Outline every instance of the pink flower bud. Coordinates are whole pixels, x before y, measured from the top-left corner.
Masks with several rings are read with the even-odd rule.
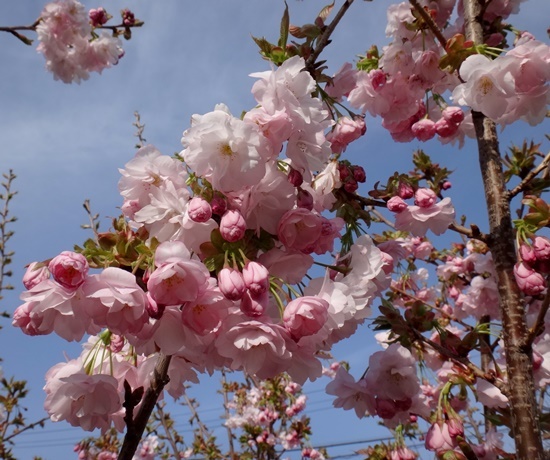
[[[412,198],[414,195],[414,190],[411,185],[405,182],[400,181],[398,185],[397,195],[404,200],[407,199]]]
[[[447,424],[443,423],[441,425],[438,423],[434,423],[427,432],[425,440],[425,446],[427,450],[439,452],[439,451],[454,450],[454,444],[453,440],[450,435]]]
[[[441,118],[435,123],[436,133],[443,138],[451,137],[458,131],[459,125],[454,123],[450,122],[444,118]]]
[[[128,9],[123,9],[121,12],[123,24],[126,26],[133,26],[135,23],[135,16],[133,12],[132,12]]]
[[[421,188],[416,191],[415,196],[415,204],[422,208],[430,208],[435,204],[437,200],[437,196],[433,190],[426,188]]]
[[[187,211],[189,216],[194,222],[203,223],[208,221],[212,216],[212,209],[210,205],[207,201],[200,197],[193,197],[189,202]]]
[[[338,120],[332,131],[325,137],[331,144],[332,151],[336,153],[342,153],[349,144],[365,134],[366,130],[366,125],[362,117],[357,117],[353,119],[349,117],[340,117]]]
[[[366,181],[366,174],[364,168],[357,165],[353,167],[353,176],[356,182],[363,183]]]
[[[452,187],[452,183],[449,181],[445,181],[441,186],[442,190],[447,190],[451,188]]]
[[[391,419],[396,415],[397,411],[394,401],[387,399],[382,399],[376,398],[376,414],[383,419]]]
[[[220,215],[220,216],[224,214],[226,212],[227,208],[227,202],[223,198],[215,196],[211,201],[210,205],[211,205],[212,210],[213,214]]]
[[[49,278],[50,274],[48,267],[43,264],[36,262],[32,262],[28,267],[23,277],[22,281],[26,289],[29,290],[40,283],[40,282]]]
[[[533,246],[526,244],[521,244],[519,249],[519,253],[521,261],[530,266],[534,266],[536,264],[537,260],[536,254],[534,249]]]
[[[252,296],[250,292],[245,292],[241,300],[240,308],[243,313],[247,316],[252,317],[258,317],[262,316],[269,303],[269,296],[267,291],[257,296]]]
[[[514,266],[514,273],[516,281],[521,291],[525,294],[531,296],[541,294],[546,288],[546,284],[542,275],[534,270],[524,263],[519,263]]]
[[[386,85],[387,79],[386,75],[384,71],[380,69],[376,69],[369,72],[369,76],[374,90],[377,91],[381,89]]]
[[[228,299],[234,301],[240,300],[246,291],[246,286],[242,274],[237,270],[229,268],[223,268],[218,274],[218,285],[223,295]]]
[[[154,319],[160,319],[164,313],[165,307],[164,305],[159,305],[153,298],[150,294],[150,292],[146,292],[148,302],[146,303],[145,308],[149,316]]]
[[[411,126],[411,130],[414,136],[419,140],[424,142],[429,140],[433,138],[436,134],[436,128],[435,123],[431,120],[426,118],[418,121]]]
[[[298,340],[302,337],[312,335],[316,333],[323,327],[327,320],[329,304],[323,299],[313,296],[303,296],[289,302],[285,309],[283,316],[283,322],[285,327],[294,339]]]
[[[391,212],[395,212],[397,213],[401,212],[406,209],[407,209],[408,205],[407,204],[403,199],[398,196],[393,196],[387,203],[387,207]]]
[[[288,174],[288,180],[294,187],[298,187],[302,185],[303,181],[303,177],[301,173],[297,170],[291,168]]]
[[[51,260],[48,266],[48,268],[54,279],[57,282],[62,286],[69,289],[75,289],[83,283],[88,273],[89,265],[86,259],[83,255],[69,251],[63,251],[63,252]]]
[[[90,9],[89,14],[90,24],[91,22],[92,27],[98,27],[103,25],[109,20],[109,16],[106,11],[103,7],[100,7],[96,9]]]
[[[354,193],[356,192],[358,188],[358,183],[353,180],[348,180],[344,185],[344,189],[349,193]]]
[[[313,210],[314,205],[314,201],[313,197],[310,192],[301,188],[298,189],[298,190],[296,203],[298,207],[307,209],[311,211],[312,210]]]
[[[537,259],[540,261],[545,261],[550,259],[550,240],[547,238],[539,236],[535,236],[533,243],[533,249]]]
[[[456,438],[458,436],[463,436],[464,434],[464,428],[463,424],[461,420],[457,418],[450,418],[447,422],[448,429],[449,433],[452,438]]]
[[[247,263],[243,270],[243,278],[245,284],[252,296],[258,296],[268,291],[269,283],[269,273],[266,267],[257,262],[252,261]]]
[[[442,112],[442,117],[450,123],[455,124],[460,124],[464,119],[464,113],[460,107],[452,106],[447,106]]]
[[[226,241],[231,242],[235,242],[243,238],[246,230],[246,222],[240,212],[236,210],[229,210],[224,213],[221,219],[220,226],[219,226],[221,235]]]

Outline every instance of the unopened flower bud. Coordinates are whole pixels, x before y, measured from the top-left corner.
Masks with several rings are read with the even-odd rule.
[[[422,208],[429,208],[435,204],[437,200],[437,196],[433,190],[426,188],[421,188],[416,191],[415,196],[415,204]]]
[[[242,274],[237,270],[229,268],[223,268],[218,274],[218,285],[223,295],[228,299],[234,301],[240,300],[246,291],[246,286]]]
[[[44,280],[48,279],[50,277],[50,273],[47,266],[43,264],[36,262],[32,262],[28,267],[23,277],[22,281],[26,289],[29,290]]]
[[[447,106],[442,112],[442,117],[449,122],[455,124],[460,124],[464,119],[464,113],[460,107],[452,106]]]
[[[436,134],[436,128],[435,123],[431,120],[426,118],[418,121],[411,126],[411,130],[414,136],[419,140],[423,142],[427,141],[433,138]]]
[[[313,195],[312,197],[311,193],[306,190],[300,188],[298,189],[297,198],[297,206],[301,208],[304,208],[309,210],[313,210],[314,202]]]
[[[51,260],[48,266],[48,268],[54,279],[57,282],[62,286],[69,289],[75,289],[83,283],[88,274],[89,266],[85,257],[81,254],[70,251],[63,251],[63,252]]]
[[[221,219],[220,226],[220,232],[222,236],[226,241],[231,242],[235,242],[243,238],[246,230],[246,222],[240,212],[236,210],[229,210],[224,213]]]
[[[211,201],[210,205],[211,205],[212,210],[213,214],[220,215],[220,216],[224,214],[226,212],[227,208],[227,202],[223,198],[215,196]]]
[[[259,296],[268,290],[269,286],[269,273],[266,267],[259,263],[254,261],[252,261],[247,263],[242,272],[245,285],[249,290],[252,296]]]
[[[92,27],[99,27],[107,23],[110,18],[106,11],[103,7],[100,7],[96,9],[90,9],[89,13],[89,17]]]
[[[398,213],[403,211],[403,210],[407,209],[408,205],[407,204],[403,199],[398,196],[394,196],[388,200],[387,205],[388,210]]]
[[[301,173],[298,170],[291,168],[288,174],[288,180],[294,187],[298,187],[302,185],[303,181],[303,177]]]
[[[187,211],[189,216],[194,222],[203,223],[208,221],[212,216],[212,209],[210,205],[207,201],[200,197],[193,197],[189,202]]]
[[[407,199],[412,198],[414,195],[414,191],[413,187],[409,184],[405,182],[400,181],[398,185],[397,194],[398,196],[404,200]]]

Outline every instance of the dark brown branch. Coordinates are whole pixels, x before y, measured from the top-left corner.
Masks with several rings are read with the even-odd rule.
[[[355,0],[346,0],[342,6],[331,23],[327,25],[322,35],[318,38],[316,47],[306,61],[306,69],[315,79],[315,63],[317,59],[326,46],[330,43],[330,37],[333,32],[340,21],[353,2]]]
[[[548,153],[539,165],[534,169],[527,174],[527,175],[518,185],[508,192],[508,199],[510,200],[520,193],[525,190],[525,189],[529,184],[538,174],[549,166],[550,162],[550,153]]]
[[[461,356],[454,353],[445,347],[425,337],[419,332],[417,330],[410,328],[416,339],[428,345],[442,355],[447,357],[452,361],[462,365],[468,369],[475,377],[483,379],[489,382],[499,389],[503,394],[508,395],[508,387],[501,380],[496,378],[496,376],[491,373],[487,373],[473,363],[466,357]]]
[[[472,115],[478,146],[480,168],[485,191],[490,229],[489,247],[491,251],[497,276],[500,309],[503,323],[503,336],[506,354],[507,372],[513,436],[515,440],[517,458],[521,460],[542,460],[544,456],[537,410],[533,374],[531,345],[528,341],[529,335],[522,295],[515,280],[513,269],[516,262],[516,254],[510,208],[505,183],[495,123],[481,113],[472,111]],[[473,41],[475,45],[483,44],[482,13],[483,0],[463,0],[466,39]]]
[[[7,442],[11,439],[24,432],[37,426],[39,426],[43,427],[45,422],[50,419],[49,418],[48,416],[37,421],[25,426],[22,428],[15,431],[8,436],[2,438],[2,442]]]
[[[132,460],[147,425],[149,419],[153,411],[159,397],[165,386],[169,381],[168,372],[171,356],[160,354],[155,368],[153,377],[143,399],[139,410],[136,417],[127,424],[127,432],[124,438],[123,444],[118,456],[118,460]]]
[[[529,335],[527,341],[530,346],[538,336],[544,332],[545,324],[545,317],[548,310],[550,306],[550,289],[548,289],[544,299],[541,305],[534,325],[529,331]]]
[[[454,222],[449,225],[449,229],[466,236],[471,239],[476,239],[481,241],[488,244],[489,236],[486,234],[481,232],[476,225],[471,225],[471,228],[469,229]]]
[[[446,49],[447,41],[443,35],[440,29],[435,22],[428,12],[419,4],[417,0],[409,0],[409,2],[418,13],[440,43],[444,50]]]

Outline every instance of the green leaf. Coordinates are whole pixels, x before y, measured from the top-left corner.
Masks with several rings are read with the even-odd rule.
[[[278,43],[279,47],[286,48],[287,43],[288,39],[289,29],[289,17],[288,6],[285,0],[285,8],[281,22],[280,31],[280,37]]]
[[[322,19],[324,21],[330,14],[335,4],[335,1],[333,1],[332,4],[326,6],[322,9],[318,15],[318,17]]]

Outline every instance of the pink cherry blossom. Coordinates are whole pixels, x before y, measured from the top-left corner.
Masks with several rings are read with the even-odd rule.
[[[215,345],[219,354],[231,359],[231,369],[242,369],[263,379],[272,377],[284,370],[292,355],[288,345],[293,343],[285,329],[278,325],[265,323],[255,320],[236,322],[234,318],[223,325]]]
[[[118,382],[113,376],[100,374],[88,375],[84,372],[79,361],[72,361],[68,363],[61,363],[50,369],[46,375],[46,384],[44,388],[46,395],[44,406],[52,421],[66,420],[73,426],[80,427],[88,432],[98,428],[105,432],[111,425],[111,418],[114,414],[122,409],[122,401],[118,391]]]
[[[137,284],[135,275],[116,267],[108,267],[98,275],[92,275],[83,290],[87,298],[98,299],[99,303],[90,303],[86,305],[88,314],[98,326],[106,327],[114,333],[123,335],[138,333],[149,319],[146,309],[148,302],[146,294],[141,287]]]
[[[194,115],[191,127],[183,133],[182,142],[184,149],[181,154],[188,166],[198,175],[208,180],[217,191],[228,192],[242,189],[243,187],[255,185],[262,179],[265,173],[265,164],[272,154],[271,146],[256,124],[246,122],[232,116],[225,106],[217,106],[214,111],[201,116]]]
[[[348,145],[366,133],[366,126],[363,117],[358,117],[354,119],[347,117],[340,117],[331,132],[325,137],[331,144],[332,151],[335,153],[343,153]]]
[[[337,397],[333,402],[334,407],[346,410],[354,409],[358,418],[366,417],[368,405],[367,401],[372,398],[369,391],[366,387],[366,382],[361,378],[357,383],[355,380],[344,367],[340,367],[337,371],[333,381],[328,384],[326,388],[326,393]]]
[[[179,305],[185,302],[194,300],[206,290],[208,285],[208,281],[210,275],[205,266],[197,260],[187,258],[189,253],[182,243],[176,242],[162,243],[157,249],[156,258],[157,269],[151,274],[147,283],[147,288],[153,300],[160,305],[164,306],[171,305]]]
[[[36,262],[32,262],[27,268],[22,280],[23,284],[27,290],[31,289],[42,281],[50,277],[50,273],[47,266],[45,264]]]
[[[454,221],[455,211],[450,199],[447,197],[430,207],[410,206],[396,215],[396,220],[395,225],[397,229],[411,232],[415,236],[424,236],[429,229],[437,235],[444,233],[450,224]]]
[[[283,317],[283,322],[286,328],[294,339],[298,340],[302,337],[312,335],[318,332],[324,325],[327,319],[329,306],[327,301],[323,299],[311,296],[304,296],[293,300],[286,305]]]
[[[89,268],[88,262],[83,255],[69,251],[63,251],[61,254],[52,259],[48,265],[48,268],[53,277],[53,279],[66,289],[75,289],[83,283],[87,276]]]

